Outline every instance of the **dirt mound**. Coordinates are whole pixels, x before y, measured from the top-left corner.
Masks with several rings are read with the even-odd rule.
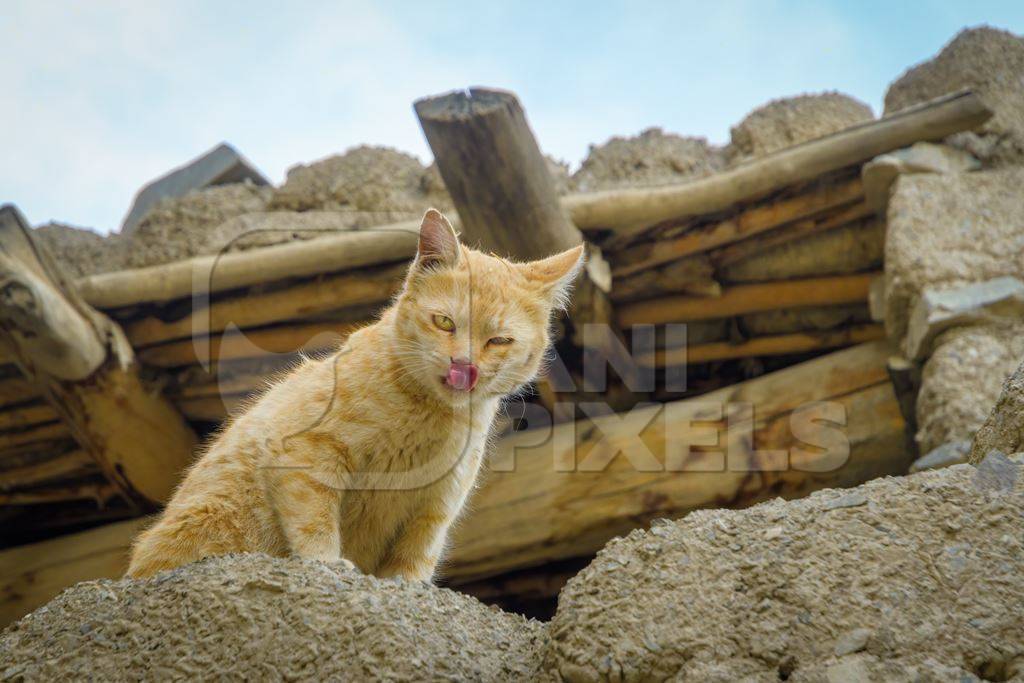
[[[725,149],[729,164],[735,164],[752,157],[758,157],[874,119],[874,114],[867,105],[847,95],[835,91],[774,100],[752,112],[731,130],[731,144]]]
[[[80,584],[8,629],[0,640],[0,653],[5,679],[54,680],[188,679],[197,677],[246,680],[533,680],[545,633],[542,624],[486,607],[468,596],[418,583],[378,579],[316,562],[245,554],[208,560],[165,573],[147,581],[94,581]]]
[[[724,158],[721,150],[708,144],[706,139],[667,134],[661,128],[649,128],[633,138],[614,137],[601,146],[592,145],[588,155],[570,181],[571,190],[578,192],[590,192],[621,187],[663,185],[707,176],[724,169]]]
[[[34,237],[41,241],[56,261],[62,265],[70,276],[79,277],[123,268],[123,251],[117,247],[122,238],[117,235],[106,237],[86,228],[82,228],[56,223],[50,223],[35,227]]]
[[[1024,38],[1009,32],[985,26],[963,30],[932,59],[909,69],[891,85],[885,96],[885,110],[887,114],[897,110],[966,88],[972,89],[995,114],[981,129],[980,134],[969,133],[956,135],[950,141],[968,150],[983,160],[1019,162],[1024,153]]]
[[[885,249],[886,290],[885,297],[885,319],[887,332],[896,340],[902,340],[906,332],[908,316],[925,288],[945,289],[1004,276],[1024,277],[1024,203],[1020,198],[1020,188],[1024,186],[1024,168],[1010,168],[954,175],[924,174],[904,175],[897,178],[890,198]]]
[[[545,657],[545,669],[563,680],[850,681],[974,680],[973,674],[997,681],[1024,674],[1024,543],[1019,522],[1024,514],[1024,476],[1012,476],[1024,458],[973,466],[967,465],[900,478],[879,479],[848,491],[828,490],[791,503],[777,500],[742,511],[697,511],[678,522],[663,521],[611,543],[562,590]]]
[[[976,463],[981,461],[991,450],[998,450],[1002,452],[1015,452],[1024,450],[1024,364],[1023,362],[1004,384],[999,398],[993,410],[977,433],[971,448],[969,460]]]

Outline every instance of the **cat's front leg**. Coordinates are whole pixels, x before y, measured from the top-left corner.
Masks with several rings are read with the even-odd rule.
[[[452,516],[442,512],[433,512],[417,515],[410,520],[385,556],[384,560],[373,574],[382,578],[398,576],[411,580],[431,581],[444,548],[447,533],[452,521]]]
[[[268,495],[291,554],[302,557],[351,566],[351,562],[341,558],[340,516],[340,492],[303,471],[283,468],[270,471],[267,478]]]

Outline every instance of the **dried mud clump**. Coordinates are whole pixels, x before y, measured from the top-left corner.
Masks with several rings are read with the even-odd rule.
[[[808,140],[815,139],[874,119],[874,114],[867,105],[847,95],[837,92],[827,92],[819,94],[809,94],[775,100],[753,111],[731,130],[731,143],[725,152],[731,165],[750,158],[763,156]]]
[[[976,132],[953,135],[950,142],[991,163],[1019,163],[1024,156],[1024,38],[1009,32],[986,26],[981,26],[962,31],[932,59],[911,68],[891,85],[885,97],[885,114],[964,89],[973,90],[995,115]]]
[[[523,681],[535,679],[545,635],[542,624],[490,608],[465,595],[419,583],[376,579],[320,562],[253,555],[238,555],[211,559],[164,573],[150,580],[93,581],[79,584],[8,629],[0,639],[0,660],[5,680],[170,680],[204,678],[231,680],[440,680]]]
[[[578,192],[591,192],[614,188],[664,185],[708,176],[725,168],[721,150],[711,145],[703,138],[686,137],[665,133],[661,128],[649,128],[633,138],[614,137],[601,146],[591,145],[589,154],[570,181],[571,190]]]
[[[366,146],[359,146],[344,153],[307,165],[298,165],[288,171],[286,182],[274,192],[270,208],[297,211],[320,210],[339,211],[360,214],[374,224],[417,218],[429,205],[431,200],[442,198],[443,183],[437,186],[436,178],[428,177],[426,170],[416,157],[390,148]]]

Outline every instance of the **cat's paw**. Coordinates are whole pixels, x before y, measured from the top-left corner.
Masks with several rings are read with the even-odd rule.
[[[346,570],[357,571],[355,565],[350,561],[344,558],[339,558],[337,559],[333,559],[327,562],[332,565]]]

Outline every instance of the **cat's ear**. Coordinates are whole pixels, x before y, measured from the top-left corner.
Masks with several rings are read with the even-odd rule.
[[[527,280],[533,284],[544,294],[550,296],[553,303],[556,307],[564,307],[568,300],[568,296],[573,282],[584,265],[585,257],[584,245],[581,245],[544,259],[523,264],[519,266]]]
[[[421,222],[416,263],[420,267],[453,267],[458,263],[460,251],[457,234],[447,218],[438,210],[431,208],[426,211]]]

